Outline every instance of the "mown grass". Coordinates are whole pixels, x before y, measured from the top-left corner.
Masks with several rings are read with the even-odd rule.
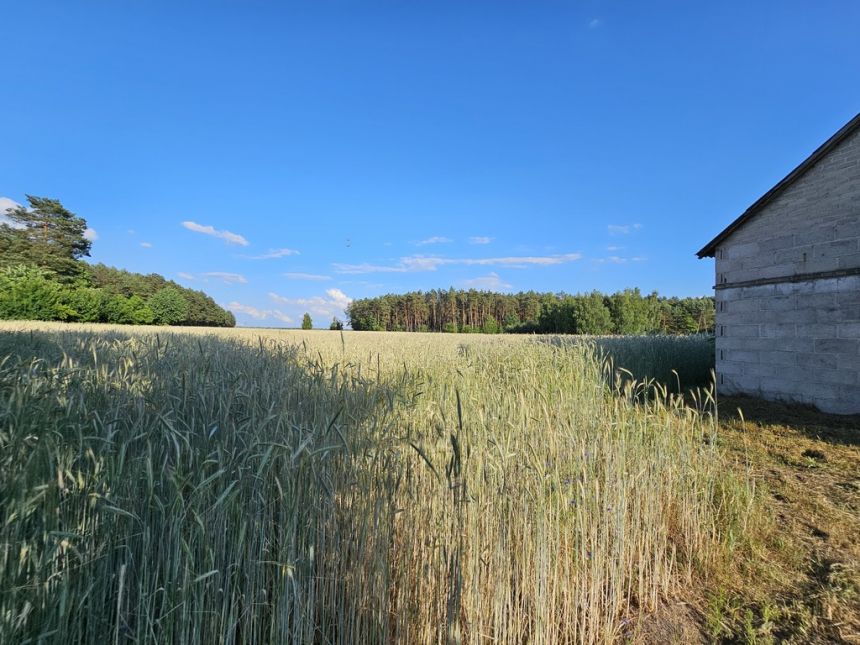
[[[709,406],[691,410],[678,398],[658,394],[643,401],[613,392],[593,345],[536,343],[523,338],[278,332],[129,329],[32,325],[0,337],[0,642],[75,642],[242,643],[275,642],[363,643],[408,642],[593,643],[635,637],[637,618],[717,569],[730,555],[747,529],[754,497],[751,480],[724,467]]]

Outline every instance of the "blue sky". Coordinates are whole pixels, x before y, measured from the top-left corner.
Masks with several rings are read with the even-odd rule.
[[[576,292],[634,287],[678,296],[710,294],[713,266],[693,254],[860,109],[860,3],[854,2],[431,2],[156,2],[1,0],[0,198],[22,203],[25,194],[54,197],[87,220],[95,234],[91,259],[142,273],[156,272],[209,293],[246,325],[296,325],[305,310],[325,325],[352,298],[406,290],[454,287]]]

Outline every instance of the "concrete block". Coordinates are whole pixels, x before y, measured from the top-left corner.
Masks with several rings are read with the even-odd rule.
[[[796,298],[793,293],[792,295],[781,295],[766,299],[756,300],[760,305],[759,309],[763,310],[782,311],[787,311],[795,309],[799,305]]]
[[[792,234],[786,234],[761,240],[759,244],[760,251],[764,253],[790,248],[795,246],[795,236]],[[835,227],[833,233],[835,236]]]
[[[755,324],[736,324],[734,325],[725,325],[724,335],[727,335],[731,337],[750,338],[759,337],[759,325]]]
[[[824,369],[815,370],[814,375],[816,382],[830,384],[857,385],[857,372],[853,370],[844,370],[834,369],[832,370]]]
[[[728,249],[728,253],[724,255],[723,260],[731,261],[733,260],[757,256],[761,253],[759,243],[756,241],[732,245]]]
[[[743,374],[745,375],[761,377],[769,377],[778,375],[783,366],[765,364],[747,363],[744,366]]]
[[[851,269],[860,267],[860,253],[853,253],[855,254],[846,255],[839,258],[839,269]]]
[[[803,368],[811,370],[820,369],[838,369],[838,354],[828,354],[799,352],[795,354],[797,365]]]
[[[840,295],[853,293],[855,294],[860,293],[860,275],[856,275],[854,276],[848,276],[837,279],[837,290]]]
[[[762,351],[782,351],[805,352],[814,352],[814,347],[815,339],[807,337],[769,338],[747,339],[743,347],[747,349],[758,349]]]
[[[797,364],[798,353],[791,351],[780,351],[768,350],[768,351],[759,351],[759,359],[760,363],[781,366],[793,366]]]
[[[860,237],[860,218],[854,217],[853,220],[849,220],[839,224],[836,227],[836,239],[849,238],[856,238]]]
[[[804,308],[790,311],[778,312],[771,312],[774,316],[774,322],[793,323],[798,323],[807,324],[820,322],[818,316],[818,312],[812,308]],[[772,321],[766,320],[762,322],[770,322]]]
[[[748,312],[757,312],[761,307],[764,302],[768,300],[761,300],[757,298],[749,298],[747,299],[737,299],[725,301],[725,311],[729,313]]]
[[[858,344],[860,341],[853,339],[816,339],[814,344],[816,352],[827,353],[850,354],[854,354],[858,353]]]
[[[836,338],[837,334],[837,328],[836,324],[814,323],[816,324],[805,324],[797,325],[797,335],[801,337],[808,337],[817,339],[824,338]]]
[[[860,321],[860,304],[849,305],[821,310],[819,313],[818,321],[837,324],[841,322],[851,322]]]
[[[778,338],[795,337],[797,325],[790,323],[770,323],[760,325],[760,336],[764,338]]]
[[[743,363],[755,363],[759,362],[759,354],[757,351],[743,350],[724,350],[725,358],[726,361]]]
[[[851,255],[857,252],[858,248],[858,244],[857,239],[841,239],[830,242],[816,244],[813,248],[813,256],[816,258],[837,258],[842,256]]]
[[[719,374],[730,375],[742,375],[744,371],[742,363],[736,363],[729,361],[717,360],[716,365],[716,369]]]
[[[844,338],[856,339],[860,338],[860,322],[847,322],[838,324],[838,338]]]

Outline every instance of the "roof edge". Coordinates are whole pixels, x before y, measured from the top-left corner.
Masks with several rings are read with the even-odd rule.
[[[696,254],[698,258],[714,257],[717,245],[739,228],[787,188],[796,181],[832,150],[851,134],[860,127],[860,112],[848,122],[773,187],[763,195],[720,233],[701,249]]]

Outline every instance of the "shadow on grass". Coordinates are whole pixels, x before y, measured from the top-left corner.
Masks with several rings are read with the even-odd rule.
[[[291,642],[349,642],[354,623],[379,643],[390,639],[384,587],[369,591],[368,581],[387,576],[394,513],[384,467],[398,451],[398,438],[382,432],[379,415],[396,404],[400,389],[362,375],[347,364],[327,366],[299,346],[260,338],[258,342],[168,332],[145,333],[66,331],[0,333],[0,547],[15,545],[16,558],[0,558],[0,642],[98,643],[110,635],[115,642]]]
[[[742,415],[744,421],[764,425],[775,425],[789,427],[811,438],[833,443],[852,446],[860,446],[860,415],[839,415],[824,413],[811,406],[770,401],[751,397],[739,396],[725,397],[719,397],[719,411],[722,419],[731,422],[740,420]]]

